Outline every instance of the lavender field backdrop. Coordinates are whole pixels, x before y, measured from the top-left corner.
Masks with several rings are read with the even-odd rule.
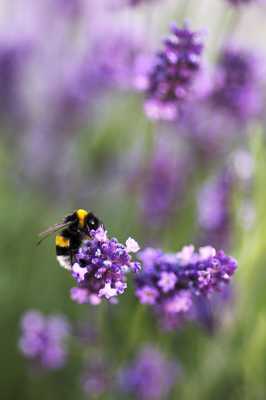
[[[58,399],[131,400],[262,400],[266,398],[266,261],[266,2],[261,0],[3,0],[0,4],[0,183],[1,268],[0,272],[1,342],[1,399],[14,400]],[[92,231],[78,250],[70,270],[65,270],[56,262],[54,236],[36,246],[39,233],[78,208],[93,211],[105,225]]]

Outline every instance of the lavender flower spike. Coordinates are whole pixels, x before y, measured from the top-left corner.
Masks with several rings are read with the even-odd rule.
[[[19,348],[24,356],[43,368],[52,369],[57,369],[63,367],[65,363],[67,354],[64,344],[64,342],[70,334],[70,327],[65,318],[59,315],[53,315],[46,317],[39,312],[32,309],[23,315],[21,323],[22,334],[19,343]]]
[[[145,109],[148,116],[154,119],[164,119],[171,120],[177,117],[179,106],[187,99],[192,87],[194,79],[200,69],[201,63],[201,55],[203,48],[203,44],[199,32],[193,32],[186,26],[179,28],[174,24],[171,28],[171,34],[164,42],[164,48],[157,54],[147,80]]]
[[[216,251],[212,246],[201,247],[197,253],[193,246],[187,246],[177,253],[164,253],[158,250],[146,249],[140,253],[140,258],[143,263],[143,271],[138,274],[135,279],[136,291],[136,295],[142,304],[150,305],[159,316],[165,327],[175,327],[183,320],[192,317],[195,299],[199,296],[209,298],[213,292],[221,291],[223,287],[229,283],[237,267],[237,262],[222,251]]]
[[[76,256],[76,261],[72,268],[72,274],[77,283],[78,287],[72,288],[71,293],[71,298],[78,303],[90,303],[96,305],[104,298],[110,301],[114,301],[114,298],[124,293],[125,289],[127,288],[126,277],[127,272],[131,271],[136,272],[140,269],[140,263],[132,260],[130,253],[134,253],[138,251],[139,247],[136,241],[130,237],[127,241],[125,245],[121,244],[115,238],[109,239],[106,232],[101,226],[98,230],[90,232],[91,239],[85,241]]]

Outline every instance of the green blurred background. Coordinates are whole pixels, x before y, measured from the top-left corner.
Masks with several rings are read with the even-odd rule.
[[[209,335],[203,330],[190,324],[181,330],[169,333],[160,333],[148,309],[139,310],[133,295],[132,285],[115,307],[104,304],[96,308],[74,304],[69,297],[69,290],[73,284],[70,276],[58,267],[55,257],[53,239],[48,239],[40,246],[36,246],[37,234],[60,219],[71,210],[78,208],[91,209],[101,216],[111,234],[123,242],[129,236],[136,238],[142,247],[152,242],[154,233],[145,224],[138,214],[136,197],[130,192],[130,178],[125,182],[129,167],[140,162],[133,149],[141,147],[141,156],[145,158],[150,151],[156,126],[145,118],[140,97],[130,94],[110,95],[101,99],[97,105],[95,115],[74,136],[71,155],[82,171],[82,178],[69,194],[67,189],[59,193],[49,190],[49,180],[44,186],[22,180],[24,167],[18,164],[19,154],[19,131],[12,137],[5,124],[1,127],[0,150],[0,224],[1,228],[0,251],[1,256],[0,287],[1,327],[0,336],[1,358],[1,399],[77,399],[86,397],[80,389],[79,376],[83,359],[94,355],[91,349],[81,351],[76,343],[72,343],[70,361],[64,370],[39,374],[29,370],[27,363],[18,351],[19,321],[22,314],[29,308],[39,309],[45,313],[63,313],[72,321],[87,320],[91,324],[101,324],[101,334],[99,340],[104,348],[106,358],[120,365],[143,343],[151,342],[157,345],[173,358],[180,360],[184,370],[184,376],[171,393],[170,399],[222,400],[227,399],[263,400],[266,396],[266,294],[265,290],[266,216],[265,200],[266,196],[266,154],[265,131],[263,123],[253,125],[246,144],[255,161],[254,180],[251,194],[256,211],[256,219],[251,229],[246,231],[236,221],[231,253],[240,263],[234,281],[235,291],[234,302],[215,335]],[[181,15],[188,17],[196,27],[208,27],[207,49],[210,59],[214,58],[228,31],[248,47],[255,45],[266,53],[265,38],[265,15],[253,9],[242,14],[240,24],[234,13],[227,13],[223,0],[202,0],[195,5],[191,0],[187,8],[181,1],[178,11],[174,0],[163,6],[163,13],[158,3],[152,11],[152,28],[148,34],[165,32],[170,21]],[[189,187],[185,202],[166,229],[156,233],[156,240],[165,250],[175,250],[193,241],[196,228],[195,215],[196,205],[195,192],[201,181],[204,169],[202,164]],[[133,12],[132,20],[145,21],[151,17],[146,8]],[[7,12],[7,6],[2,8],[2,21],[6,19],[18,4],[14,1]],[[232,206],[236,215],[241,199],[241,194],[236,190]],[[109,393],[103,399],[118,399],[117,395]]]

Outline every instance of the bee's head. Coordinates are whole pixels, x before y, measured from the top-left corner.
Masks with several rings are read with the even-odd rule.
[[[67,222],[71,222],[71,226],[72,226],[79,230],[84,231],[96,230],[101,224],[98,218],[92,213],[82,209],[79,209],[72,214],[66,217],[65,221]]]
[[[88,231],[92,230],[96,230],[102,225],[100,221],[93,213],[89,212],[85,219],[85,229]]]

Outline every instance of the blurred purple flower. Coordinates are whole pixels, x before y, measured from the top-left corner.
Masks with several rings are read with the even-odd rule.
[[[134,7],[136,7],[143,4],[147,4],[152,3],[157,0],[109,0],[110,3],[115,7],[126,5]]]
[[[89,60],[90,69],[94,80],[99,88],[107,88],[128,89],[133,87],[135,79],[138,60],[144,51],[141,39],[137,34],[133,35],[131,31],[121,30],[117,32],[113,29],[106,27],[104,35],[96,35],[93,42],[91,52],[91,60]],[[97,57],[95,61],[95,54],[97,54]]]
[[[159,296],[159,291],[155,288],[148,285],[147,286],[143,286],[139,288],[136,289],[136,295],[141,303],[143,304],[147,304],[152,305],[156,304],[156,300]]]
[[[216,247],[223,248],[227,248],[230,242],[231,220],[231,203],[232,197],[233,175],[227,170],[223,170],[218,176],[204,184],[198,196],[198,221],[201,232],[201,242],[208,243]]]
[[[20,350],[25,357],[35,362],[41,367],[49,369],[55,369],[62,368],[66,361],[67,354],[64,342],[70,334],[70,327],[65,318],[59,315],[53,315],[46,317],[38,311],[32,310],[25,313],[21,321],[21,325],[22,333],[19,342],[19,346]]]
[[[126,393],[130,393],[139,400],[156,400],[165,399],[168,395],[181,373],[181,367],[175,362],[167,360],[163,354],[158,349],[148,346],[141,350],[130,366],[126,367],[119,372],[119,381],[121,389]]]
[[[92,104],[94,98],[100,93],[96,86],[90,65],[91,61],[90,58],[90,54],[85,54],[80,60],[75,62],[71,67],[63,68],[62,74],[62,78],[57,85],[54,95],[54,99],[52,101],[54,106],[52,115],[51,114],[54,131],[58,130],[62,131],[66,130],[69,131],[81,126],[83,122],[87,120],[90,114],[90,107]]]
[[[236,122],[218,110],[211,107],[207,99],[197,99],[193,102],[186,104],[183,110],[181,119],[178,122],[176,127],[177,135],[181,136],[187,140],[202,162],[207,164],[212,160],[217,160],[218,157],[224,156],[237,140],[243,134],[243,130],[240,129]]]
[[[140,207],[146,220],[152,225],[159,226],[166,221],[173,212],[175,208],[179,206],[182,202],[192,166],[192,160],[188,151],[176,138],[164,135],[164,137],[160,137],[154,147],[154,151],[148,165],[140,170],[137,177],[139,176],[139,183],[138,187],[140,200]]]
[[[52,0],[52,3],[53,7],[59,8],[57,9],[62,12],[63,16],[64,14],[67,15],[72,16],[74,17],[80,15],[82,8],[83,0]]]
[[[201,296],[208,298],[215,292],[222,290],[224,286],[228,284],[237,267],[237,262],[233,258],[226,256],[223,251],[216,252],[215,248],[208,246],[202,247],[196,253],[193,246],[185,246],[180,253],[164,253],[158,250],[146,249],[140,253],[140,258],[143,264],[143,271],[135,276],[136,294],[142,304],[150,304],[159,316],[165,328],[172,328],[176,326],[184,320],[193,316],[194,297]],[[161,283],[166,279],[166,274],[168,278],[167,287]]]
[[[155,0],[127,0],[129,5],[135,6],[139,5],[143,3],[149,3]]]
[[[15,38],[1,37],[0,40],[0,111],[3,118],[9,122],[12,122],[12,119],[20,117],[22,112],[21,84],[23,80],[23,74],[29,58],[31,44],[27,40]]]
[[[95,305],[100,303],[103,297],[112,302],[118,295],[123,294],[127,287],[126,278],[126,274],[130,271],[137,272],[140,268],[140,264],[132,260],[132,258],[129,253],[139,251],[139,246],[131,237],[127,240],[126,245],[121,244],[115,238],[109,239],[106,233],[102,227],[95,231],[90,232],[91,239],[84,242],[76,256],[76,262],[72,268],[72,274],[78,285],[78,287],[71,289],[71,298],[78,303],[90,303]]]
[[[226,0],[234,6],[239,6],[255,3],[262,3],[266,1],[264,0]]]
[[[147,78],[146,93],[146,98],[145,109],[148,116],[154,119],[164,119],[171,120],[177,117],[179,107],[188,97],[191,91],[193,82],[197,74],[200,70],[201,62],[201,54],[203,49],[203,45],[200,33],[191,31],[187,26],[179,28],[174,24],[171,29],[171,34],[168,38],[164,40],[164,49],[157,54]]]
[[[111,378],[108,370],[108,366],[103,360],[98,357],[94,357],[94,361],[89,363],[85,368],[82,374],[81,379],[81,384],[84,392],[88,395],[93,397],[97,397],[103,395],[110,388],[111,384]]]
[[[226,316],[226,312],[229,311],[227,306],[230,306],[230,310],[232,311],[233,296],[233,292],[232,287],[226,286],[221,293],[215,293],[210,301],[203,296],[199,296],[194,299],[194,317],[205,330],[210,334],[214,334],[217,329],[223,323]]]
[[[258,115],[262,107],[262,91],[260,78],[263,69],[262,64],[251,52],[231,46],[229,46],[223,50],[220,56],[217,68],[213,90],[210,96],[210,101],[214,108],[223,111],[236,120],[241,123],[246,122],[250,119]]]

